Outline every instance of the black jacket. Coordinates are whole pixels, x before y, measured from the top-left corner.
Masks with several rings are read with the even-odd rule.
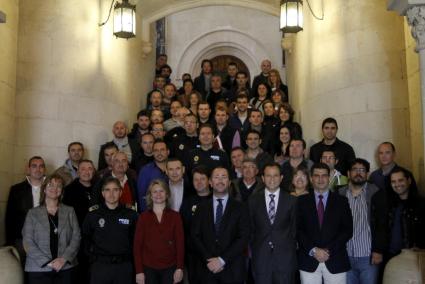
[[[223,282],[235,283],[244,281],[246,273],[246,261],[245,252],[248,246],[250,231],[248,212],[247,207],[242,203],[229,197],[223,215],[220,228],[220,232],[216,235],[214,227],[213,199],[208,200],[199,204],[193,218],[191,235],[196,254],[204,261],[203,270],[200,275],[203,275],[203,282],[209,282],[213,280],[220,280]],[[224,270],[216,274],[212,274],[207,268],[207,259],[220,256],[225,262]]]
[[[26,179],[23,182],[16,184],[11,187],[8,199],[6,210],[5,218],[6,240],[6,245],[15,245],[16,241],[22,240],[22,233],[21,233],[25,220],[27,213],[30,209],[34,207],[33,200],[32,191],[32,187]]]
[[[314,192],[298,197],[297,212],[297,236],[299,248],[298,255],[299,269],[309,272],[313,272],[317,269],[319,262],[314,257],[309,255],[311,249],[315,247],[328,249],[330,253],[330,258],[325,263],[327,268],[332,274],[345,272],[350,270],[350,264],[346,248],[346,243],[352,238],[353,232],[353,224],[351,211],[348,202],[347,198],[343,197],[336,193],[329,192],[322,226],[320,227],[317,213],[315,197]]]

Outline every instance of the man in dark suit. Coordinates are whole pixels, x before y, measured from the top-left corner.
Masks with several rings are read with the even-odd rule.
[[[39,206],[40,200],[40,189],[45,177],[45,172],[46,170],[43,158],[39,156],[35,156],[29,159],[26,178],[23,182],[16,184],[11,187],[8,199],[5,217],[6,241],[6,245],[11,245],[17,248],[21,256],[21,260],[24,260],[25,253],[22,246],[22,233],[21,233],[27,213],[31,208]]]
[[[313,165],[311,169],[311,178],[314,192],[298,197],[297,217],[298,257],[301,282],[308,284],[322,283],[322,277],[326,283],[346,283],[346,272],[350,270],[350,265],[345,244],[352,238],[353,232],[353,222],[350,208],[346,197],[340,195],[329,190],[329,176],[330,172],[329,167],[325,164],[319,163]]]
[[[296,198],[290,195],[286,192],[280,189],[280,184],[283,178],[279,164],[275,163],[270,163],[265,166],[262,177],[265,184],[265,190],[253,195],[249,201],[249,208],[251,224],[251,240],[252,262],[255,282],[263,284],[289,284],[294,283],[294,278],[297,267],[296,262],[296,224],[295,220],[296,210]]]
[[[205,263],[202,267],[199,274],[202,275],[202,283],[209,284],[213,284],[230,283],[235,284],[244,282],[246,274],[246,262],[245,253],[249,239],[249,224],[248,211],[244,204],[229,197],[228,191],[230,183],[228,170],[223,167],[217,167],[211,172],[210,183],[213,190],[213,195],[212,199],[201,203],[197,208],[193,219],[191,236],[195,251]]]
[[[211,85],[210,84],[212,73],[212,62],[208,59],[204,59],[201,63],[201,67],[202,69],[201,74],[197,77],[195,78],[194,83],[194,89],[200,93],[202,97],[202,100],[205,100],[207,94],[210,90]]]

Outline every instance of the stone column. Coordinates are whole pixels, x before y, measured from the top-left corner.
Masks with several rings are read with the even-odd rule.
[[[421,86],[420,85],[421,95],[421,99],[422,109],[425,110],[425,3],[424,5],[412,6],[407,9],[406,14],[408,23],[411,28],[411,33],[413,37],[416,41],[416,46],[415,50],[419,55],[419,66]],[[425,112],[422,111],[422,119],[423,137],[423,141],[425,141]],[[424,151],[425,154],[425,148]]]

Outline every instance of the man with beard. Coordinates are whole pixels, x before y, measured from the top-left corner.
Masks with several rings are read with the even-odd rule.
[[[237,109],[236,113],[232,114],[229,119],[229,124],[232,128],[237,129],[241,133],[241,137],[245,137],[250,125],[248,117],[249,117],[248,108],[249,105],[248,100],[248,96],[246,92],[243,92],[239,93],[236,99],[236,109]]]
[[[357,158],[351,162],[348,173],[349,175],[349,185],[339,189],[339,193],[343,196],[347,197],[353,218],[353,237],[347,242],[347,250],[351,266],[351,270],[347,274],[347,283],[358,284],[377,284],[379,267],[383,260],[383,254],[387,244],[386,230],[387,218],[387,207],[385,191],[380,189],[376,186],[367,182],[367,178],[370,167],[369,162],[363,159]]]
[[[112,132],[114,137],[112,141],[115,145],[117,145],[119,151],[126,153],[128,161],[131,163],[132,157],[137,155],[138,148],[137,141],[131,140],[128,139],[127,134],[128,129],[126,124],[122,121],[118,121],[113,124]],[[98,170],[101,170],[107,167],[104,155],[104,150],[107,144],[107,143],[101,146],[99,153],[98,166]]]
[[[131,133],[128,134],[128,138],[136,141],[139,142],[140,140],[141,135],[150,132],[150,120],[148,112],[146,110],[142,110],[138,112],[137,117],[137,121],[133,126]]]
[[[222,86],[228,90],[230,90],[236,83],[236,75],[238,71],[239,71],[236,63],[234,62],[229,62],[227,68],[227,75],[224,82],[223,81]]]
[[[140,171],[137,182],[138,196],[138,208],[141,213],[147,209],[146,204],[145,197],[149,186],[151,181],[155,179],[161,179],[167,182],[166,169],[166,162],[169,155],[169,151],[167,145],[164,141],[160,140],[156,140],[153,145],[153,154],[154,160],[143,167]]]

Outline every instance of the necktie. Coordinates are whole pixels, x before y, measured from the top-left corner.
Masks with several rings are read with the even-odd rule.
[[[276,214],[275,205],[275,201],[274,199],[275,195],[273,194],[269,194],[270,199],[269,204],[269,209],[268,213],[271,224],[273,224]]]
[[[215,229],[216,233],[218,233],[220,228],[220,225],[223,214],[223,206],[222,201],[224,200],[220,198],[218,199],[217,200],[218,203],[216,208],[215,223]]]
[[[324,214],[324,210],[323,195],[319,195],[319,200],[317,208],[318,217],[319,221],[320,227],[322,226]]]

